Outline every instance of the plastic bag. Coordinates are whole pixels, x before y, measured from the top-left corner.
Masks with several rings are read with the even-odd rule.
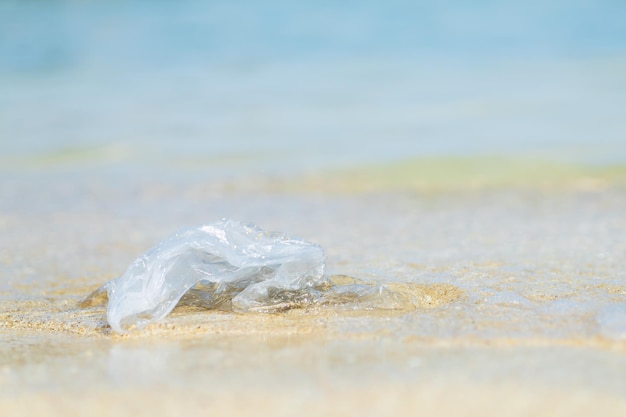
[[[166,316],[192,287],[205,286],[212,291],[193,290],[196,302],[208,307],[218,305],[227,300],[234,311],[254,311],[282,302],[280,294],[315,294],[315,288],[325,284],[325,254],[319,245],[289,237],[283,234],[266,232],[253,225],[227,220],[182,230],[157,245],[133,262],[122,276],[103,285],[95,294],[108,292],[107,320],[114,331],[122,333],[134,328],[139,329]]]

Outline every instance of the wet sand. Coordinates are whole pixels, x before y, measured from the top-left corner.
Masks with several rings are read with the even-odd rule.
[[[132,415],[159,416],[210,413],[234,415],[370,415],[412,414],[425,412],[438,415],[543,415],[584,416],[598,413],[616,417],[626,412],[626,380],[626,343],[599,338],[493,337],[424,337],[399,335],[393,320],[399,314],[367,311],[338,312],[297,309],[277,314],[239,314],[183,308],[177,309],[163,321],[141,331],[122,336],[112,334],[104,322],[104,307],[77,309],[76,296],[64,295],[53,302],[15,302],[0,316],[2,344],[0,348],[0,409],[3,415]],[[461,318],[439,307],[431,309],[442,325]],[[506,332],[506,323],[491,323],[491,328]],[[410,314],[428,315],[425,309]]]
[[[148,180],[130,181],[121,186],[107,177],[84,178],[67,183],[62,176],[16,175],[3,181],[0,231],[0,415],[179,415],[184,413],[226,415],[418,415],[595,415],[618,416],[626,414],[626,324],[621,310],[626,302],[626,239],[626,192],[615,178],[588,181],[576,172],[564,187],[561,177],[547,186],[480,184],[476,187],[447,186],[426,190],[410,181],[395,189],[386,182],[371,189],[359,176],[328,184],[318,179],[294,192],[292,185],[268,180],[216,186],[210,183],[165,183]],[[266,314],[242,314],[181,306],[162,321],[140,331],[121,336],[112,333],[105,319],[105,305],[80,305],[89,292],[121,273],[136,256],[179,227],[208,222],[226,215],[320,243],[328,252],[328,273],[383,283],[402,295],[395,305],[311,306]]]
[[[591,348],[555,345],[516,347],[424,344],[387,338],[327,338],[310,335],[283,335],[279,332],[262,335],[206,335],[202,337],[177,334],[162,337],[146,336],[129,340],[110,339],[92,340],[66,335],[48,336],[18,333],[20,353],[11,352],[11,365],[2,365],[3,392],[0,403],[4,415],[146,415],[179,415],[183,413],[210,413],[236,415],[341,415],[356,413],[364,415],[412,414],[422,412],[439,415],[591,415],[597,413],[612,416],[622,415],[625,410],[623,372],[625,366],[623,352]]]
[[[438,415],[549,415],[578,416],[595,415],[620,416],[626,411],[624,372],[626,368],[625,345],[581,340],[496,340],[399,338],[385,331],[349,333],[337,331],[346,317],[287,315],[236,316],[232,314],[180,311],[140,334],[120,337],[98,330],[77,333],[70,326],[46,323],[29,330],[2,329],[0,409],[3,415],[119,415],[164,416],[185,414],[272,415],[406,415],[425,412]]]

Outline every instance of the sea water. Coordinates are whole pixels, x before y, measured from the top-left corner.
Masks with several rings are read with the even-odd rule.
[[[84,157],[93,161],[198,164],[211,173],[289,172],[428,155],[520,154],[597,163],[624,162],[623,133],[626,127],[626,28],[623,24],[626,6],[620,1],[497,2],[372,1],[318,2],[251,1],[113,2],[47,1],[43,2],[3,1],[0,5],[0,155],[3,167],[41,160],[67,162]]]

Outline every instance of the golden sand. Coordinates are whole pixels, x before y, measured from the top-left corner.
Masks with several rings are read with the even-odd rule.
[[[615,380],[626,367],[626,345],[599,340],[551,340],[543,338],[449,338],[398,336],[392,328],[378,325],[405,314],[443,314],[464,296],[454,285],[409,285],[404,283],[391,285],[393,292],[410,307],[403,310],[325,308],[295,308],[271,314],[242,314],[180,306],[171,315],[141,331],[120,335],[112,334],[105,321],[105,306],[97,301],[81,307],[80,302],[89,287],[54,289],[46,299],[3,302],[0,333],[0,416],[171,416],[179,415],[366,416],[395,415],[566,416],[622,416],[626,411],[625,383]],[[345,332],[345,321],[364,321],[375,325]],[[336,284],[351,283],[351,277],[335,277]]]
[[[162,225],[163,212],[136,225],[134,217],[87,210],[77,215],[70,210],[42,214],[0,213],[0,230],[6,238],[0,250],[0,275],[10,283],[0,287],[0,335],[0,416],[117,416],[242,415],[363,416],[397,415],[556,416],[626,416],[626,340],[600,329],[599,308],[624,303],[623,254],[624,206],[622,172],[557,169],[537,186],[523,172],[534,169],[532,165],[495,167],[504,174],[481,179],[483,162],[463,165],[452,173],[436,173],[438,165],[414,164],[299,180],[296,189],[317,190],[330,200],[337,190],[341,200],[316,205],[315,197],[301,201],[256,202],[247,212],[265,213],[265,219],[328,243],[332,267],[339,272],[377,279],[368,269],[383,271],[388,298],[366,302],[316,305],[286,304],[268,313],[237,314],[227,309],[207,310],[183,303],[164,319],[144,329],[123,335],[114,334],[106,323],[106,299],[101,297],[81,302],[169,229],[189,221],[190,210],[212,206],[214,197],[200,183],[179,189],[152,183],[137,189],[138,201],[126,202],[130,206],[171,208],[169,224]],[[290,190],[288,181],[269,183],[261,192]],[[333,285],[354,284],[354,277],[334,275]],[[236,196],[225,208],[241,207],[249,196]],[[358,193],[383,190],[380,195],[359,200]],[[232,193],[260,185],[238,183]],[[346,205],[344,193],[357,199]],[[428,199],[441,190],[441,201]],[[505,192],[492,191],[504,184]],[[419,178],[430,178],[425,186]]]

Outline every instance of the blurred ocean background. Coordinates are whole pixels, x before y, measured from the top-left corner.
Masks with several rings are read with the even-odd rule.
[[[415,157],[508,155],[592,164],[622,164],[626,162],[626,4],[623,0],[487,1],[213,1],[110,1],[0,0],[0,163],[4,169],[57,166],[70,167],[87,161],[89,166],[192,167],[216,174],[297,172],[392,161]]]

